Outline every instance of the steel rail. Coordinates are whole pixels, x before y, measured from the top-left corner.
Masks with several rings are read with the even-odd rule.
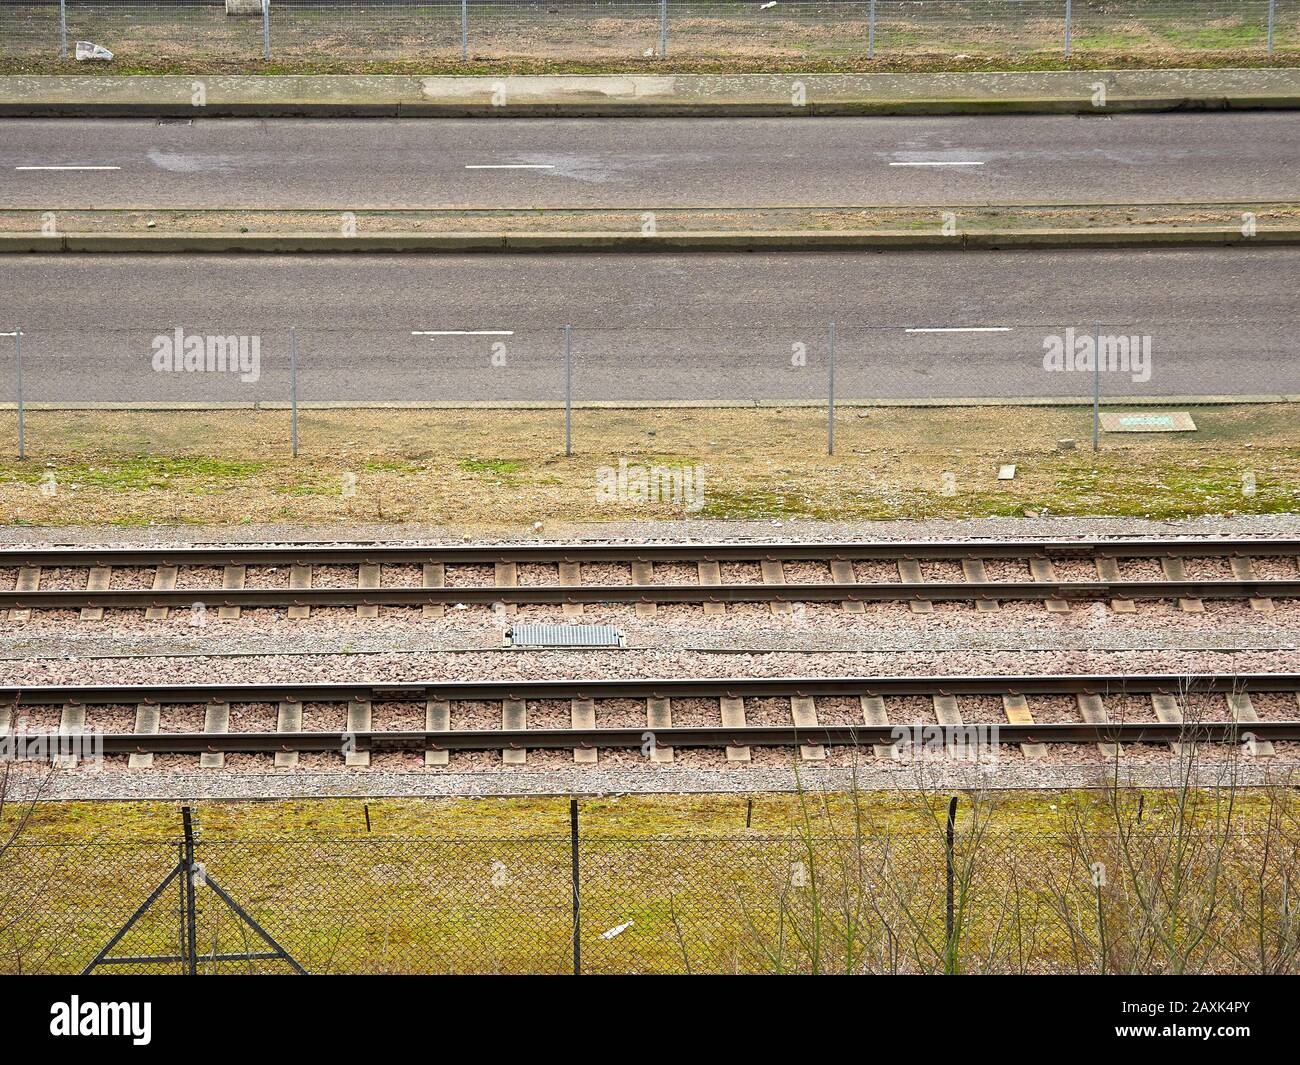
[[[394,563],[398,564],[441,563],[466,565],[502,562],[562,562],[840,560],[1062,558],[1067,559],[1193,557],[1300,557],[1300,540],[1272,538],[1201,539],[1175,538],[1167,539],[905,541],[597,544],[589,543],[483,544],[424,545],[381,543],[313,543],[270,546],[8,547],[0,548],[0,567],[43,566],[55,567],[180,565],[184,566]]]
[[[1247,674],[1122,674],[905,676],[673,678],[374,682],[302,682],[235,684],[64,685],[0,686],[0,708],[20,706],[245,703],[370,701],[376,703],[408,703],[435,700],[455,701],[546,700],[564,699],[769,697],[878,695],[882,696],[931,695],[1187,694],[1300,692],[1300,673],[1251,673]]]
[[[812,744],[833,746],[998,744],[1009,745],[1040,743],[1144,743],[1278,741],[1300,741],[1300,720],[1251,722],[1218,721],[1190,723],[1087,723],[942,725],[922,723],[875,726],[862,725],[705,727],[412,731],[103,734],[97,738],[105,754],[152,753],[241,753],[452,750],[471,751],[512,749],[643,748],[652,736],[655,746],[692,748],[740,746],[787,747]],[[57,741],[70,746],[76,735],[60,736]]]
[[[465,604],[662,603],[966,601],[978,600],[1095,602],[1113,600],[1300,598],[1300,580],[1234,580],[1071,582],[918,582],[690,585],[596,585],[332,588],[292,589],[287,588],[159,590],[145,589],[0,591],[0,609],[73,609],[94,606],[118,609],[211,607],[272,608],[294,606],[341,607],[360,605],[418,606],[429,604]]]

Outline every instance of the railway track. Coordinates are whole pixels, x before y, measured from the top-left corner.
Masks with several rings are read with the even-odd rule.
[[[70,738],[94,730],[87,713],[105,707],[136,707],[135,731],[103,733],[99,743],[104,754],[128,754],[132,766],[149,766],[155,754],[200,754],[203,765],[218,767],[229,752],[274,754],[277,765],[293,766],[302,752],[335,752],[351,765],[367,765],[371,751],[423,752],[427,765],[445,765],[450,751],[501,750],[505,763],[523,763],[530,749],[573,749],[576,761],[595,762],[599,749],[640,749],[654,760],[667,761],[675,748],[724,748],[729,760],[748,760],[751,747],[798,747],[804,760],[820,760],[831,745],[870,748],[883,757],[902,743],[1018,745],[1027,757],[1041,757],[1047,744],[1097,744],[1111,754],[1121,744],[1251,743],[1253,754],[1273,755],[1273,742],[1300,740],[1300,674],[947,676],[937,677],[815,677],[435,682],[57,686],[0,687],[0,733],[37,708],[61,707],[59,735]],[[596,728],[596,702],[631,699],[645,702],[645,725]],[[501,729],[451,728],[456,703],[500,703]],[[425,729],[374,729],[372,715],[375,704],[415,706],[425,715]],[[230,708],[238,703],[277,707],[277,729],[229,731]],[[683,727],[672,723],[673,700],[717,700],[719,724]],[[572,728],[528,728],[528,705],[557,700],[571,701]],[[304,707],[315,704],[347,704],[347,729],[303,730]],[[1035,722],[1032,697],[1074,696],[1078,709],[1077,721]],[[172,732],[159,728],[163,708],[206,706],[204,732]],[[746,719],[746,699],[789,700],[789,722],[781,725],[749,724]],[[1106,700],[1148,696],[1154,721],[1113,720]],[[966,721],[961,698],[1001,696],[1004,716],[1000,721]],[[858,699],[855,722],[820,723],[817,699]],[[890,700],[920,696],[932,699],[932,721],[902,721]],[[1294,713],[1261,721],[1251,698],[1289,696]],[[1217,699],[1213,718],[1195,711]]]
[[[936,602],[968,602],[990,609],[1000,602],[1043,602],[1049,610],[1066,611],[1072,603],[1109,602],[1116,610],[1133,610],[1137,601],[1177,600],[1184,610],[1200,610],[1205,600],[1245,600],[1258,610],[1270,610],[1274,600],[1300,598],[1300,541],[1287,539],[1144,539],[1132,540],[612,544],[560,543],[489,545],[310,544],[253,547],[0,548],[0,568],[16,571],[13,588],[0,589],[0,609],[9,609],[11,620],[23,620],[34,610],[81,610],[84,619],[99,618],[105,609],[143,609],[159,621],[172,609],[215,608],[232,618],[245,608],[287,609],[291,617],[306,618],[313,607],[353,607],[372,614],[381,606],[421,607],[430,615],[461,605],[561,605],[576,613],[585,604],[631,603],[648,612],[657,604],[703,604],[707,613],[724,610],[727,603],[767,603],[780,610],[794,603],[841,603],[847,611],[861,611],[869,602],[906,602],[925,610]],[[583,582],[583,565],[627,566],[632,583]],[[1189,559],[1212,559],[1226,564],[1230,578],[1188,579],[1184,566]],[[654,565],[696,565],[695,583],[657,582]],[[1159,561],[1161,579],[1125,579],[1121,566],[1140,560]],[[493,567],[493,584],[448,582],[458,567]],[[990,580],[985,568],[987,563],[1023,562],[1023,579]],[[1097,579],[1059,580],[1056,563],[1091,563]],[[788,581],[785,565],[824,565],[826,580]],[[114,571],[153,571],[148,587],[114,587]],[[962,580],[926,579],[922,566],[938,562],[960,566]],[[348,584],[317,585],[321,566],[354,568]],[[186,584],[182,575],[197,570],[221,570],[221,587]],[[854,565],[893,565],[898,578],[861,580]],[[554,566],[543,583],[519,583],[520,565]],[[420,572],[419,584],[384,582],[384,566]],[[722,565],[756,566],[742,580],[725,584]],[[1285,575],[1261,579],[1255,569],[1261,560]],[[249,585],[250,571],[273,569],[277,574]],[[51,570],[62,587],[41,585]]]

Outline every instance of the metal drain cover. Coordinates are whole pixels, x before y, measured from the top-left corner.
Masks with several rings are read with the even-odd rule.
[[[507,633],[507,646],[518,648],[567,648],[622,647],[622,635],[615,627],[606,625],[522,624],[513,626]]]

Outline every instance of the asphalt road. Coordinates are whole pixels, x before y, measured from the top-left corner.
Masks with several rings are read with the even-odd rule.
[[[504,255],[438,256],[53,256],[0,258],[0,331],[22,326],[27,398],[34,400],[282,400],[288,397],[288,329],[296,325],[301,337],[300,394],[304,400],[554,400],[563,397],[563,324],[573,324],[574,393],[579,400],[818,399],[826,394],[828,321],[837,321],[836,382],[840,398],[1090,395],[1091,373],[1044,370],[1045,338],[1103,323],[1102,333],[1151,337],[1150,380],[1114,371],[1101,376],[1106,395],[1299,393],[1300,248],[1017,253]],[[187,335],[257,336],[260,358],[255,381],[230,372],[157,372],[153,367],[155,336],[173,337],[178,326]],[[14,399],[12,339],[0,337],[0,401]],[[996,332],[927,332],[907,330],[1000,330]]]
[[[1102,116],[1024,116],[808,119],[193,120],[192,124],[136,120],[0,120],[0,205],[51,208],[75,206],[313,206],[346,209],[370,206],[651,206],[891,204],[969,205],[979,202],[1300,199],[1300,112]],[[107,167],[90,171],[18,168]]]

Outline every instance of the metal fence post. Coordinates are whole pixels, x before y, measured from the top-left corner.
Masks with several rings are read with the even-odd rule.
[[[292,456],[296,458],[299,452],[298,392],[298,344],[296,327],[290,328],[291,382],[291,446]]]
[[[668,0],[660,0],[659,50],[660,59],[666,57],[668,44]]]
[[[467,62],[469,58],[468,39],[468,0],[461,0],[461,29],[462,61]]]
[[[195,905],[196,899],[194,880],[194,842],[190,807],[184,806],[182,812],[184,837],[185,919],[184,938],[187,958],[182,964],[188,975],[197,975],[197,943]]]
[[[1064,54],[1067,58],[1071,53],[1072,8],[1072,0],[1065,0],[1064,41]]]
[[[835,343],[836,335],[835,324],[832,320],[829,324],[828,341],[828,399],[827,422],[827,455],[834,455],[834,427]]]
[[[955,935],[955,820],[958,797],[952,796],[948,807],[945,840],[946,878],[945,945],[945,973],[950,975],[956,972],[955,958],[956,952],[954,939]]]
[[[876,0],[870,0],[869,9],[868,44],[868,59],[874,58],[875,50],[876,22]]]
[[[1267,49],[1270,56],[1274,55],[1274,39],[1276,8],[1276,0],[1269,0],[1268,6]]]
[[[570,799],[571,879],[572,905],[572,935],[573,975],[581,975],[580,906],[579,847],[578,824],[578,803],[576,799]]]
[[[1094,363],[1093,386],[1093,419],[1092,448],[1095,454],[1099,449],[1099,418],[1100,396],[1100,323],[1096,323],[1094,330],[1094,348],[1093,359]]]
[[[18,459],[25,460],[25,417],[23,387],[23,369],[21,339],[23,334],[19,327],[14,329],[16,383],[17,428],[18,436]]]
[[[572,438],[571,431],[572,409],[572,360],[571,325],[566,324],[564,328],[565,368],[565,451],[566,457],[572,457]]]
[[[270,0],[262,0],[263,45],[263,54],[264,60],[271,60],[271,44],[269,15],[270,11]]]
[[[68,58],[67,35],[66,4],[66,0],[60,0],[59,5],[60,29],[60,58],[65,60]]]

